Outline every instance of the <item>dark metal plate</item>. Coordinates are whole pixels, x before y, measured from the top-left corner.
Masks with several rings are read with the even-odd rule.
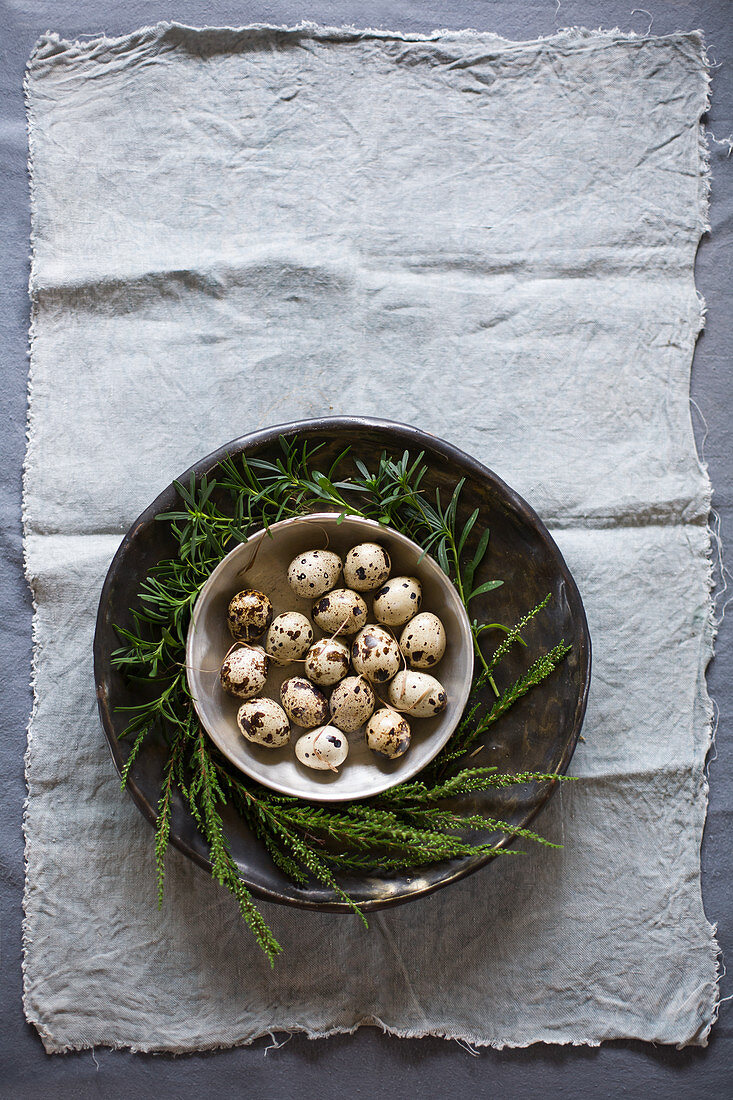
[[[553,646],[563,637],[573,650],[550,678],[526,696],[492,727],[493,735],[472,765],[495,765],[506,771],[565,772],[580,735],[590,680],[591,647],[586,618],[578,589],[552,537],[530,506],[491,471],[455,447],[416,428],[363,417],[334,417],[275,426],[233,441],[191,467],[197,477],[210,472],[226,455],[255,454],[265,457],[279,453],[278,437],[295,435],[325,445],[320,457],[327,464],[350,443],[353,454],[372,467],[381,453],[424,452],[431,474],[422,484],[430,490],[440,485],[445,501],[459,478],[466,477],[459,513],[465,519],[478,506],[482,513],[475,530],[491,527],[490,549],[477,579],[503,578],[503,587],[472,602],[472,616],[512,624],[550,592],[554,597],[546,610],[534,620],[526,636],[533,656]],[[110,665],[110,654],[119,644],[112,624],[127,625],[142,580],[155,561],[176,554],[165,524],[155,522],[156,515],[173,507],[177,497],[172,484],[144,511],[126,535],[110,567],[101,595],[94,642],[95,675],[101,719],[116,768],[122,770],[131,746],[120,738],[126,718],[114,708],[134,703],[134,691]],[[233,812],[223,815],[234,855],[243,879],[257,897],[308,908],[349,911],[318,883],[301,888],[290,882],[273,865],[264,848]],[[491,856],[439,863],[407,875],[343,877],[344,888],[365,910],[386,907],[419,897],[457,880],[485,865]],[[473,797],[474,809],[525,827],[546,803],[556,784],[529,784]],[[166,751],[163,740],[148,737],[130,772],[127,789],[146,818],[154,824]],[[182,800],[177,800],[172,818],[171,840],[184,854],[208,869],[207,846]],[[500,687],[513,681],[527,665],[527,658],[517,646],[499,668]],[[505,837],[487,833],[498,843],[507,843]],[[187,483],[189,470],[179,479]]]

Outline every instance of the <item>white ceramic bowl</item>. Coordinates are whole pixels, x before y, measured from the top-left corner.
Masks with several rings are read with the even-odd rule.
[[[333,802],[372,797],[416,775],[443,747],[458,724],[469,695],[473,670],[473,647],[468,617],[456,590],[435,561],[408,538],[373,521],[354,517],[340,518],[337,513],[316,513],[306,517],[283,520],[255,534],[228,554],[210,575],[194,606],[186,648],[187,678],[196,711],[203,726],[218,748],[236,767],[270,789],[306,799]],[[423,587],[422,611],[432,611],[444,621],[447,637],[446,653],[433,672],[448,693],[448,706],[442,714],[432,719],[410,719],[413,740],[407,753],[395,761],[385,760],[367,749],[363,728],[348,735],[350,754],[338,774],[308,770],[295,759],[294,743],[304,730],[292,726],[291,743],[276,751],[247,742],[238,730],[236,714],[241,702],[223,692],[217,672],[232,642],[227,625],[227,607],[234,593],[249,587],[265,592],[272,602],[275,616],[293,609],[310,617],[311,602],[295,596],[287,581],[287,566],[299,552],[325,548],[328,533],[328,547],[344,557],[349,548],[363,541],[377,541],[387,549],[392,561],[392,575],[417,575]],[[263,694],[279,701],[279,687],[285,679],[304,672],[302,663],[279,666],[272,661]],[[362,594],[369,605],[371,623],[371,594]],[[386,684],[377,690],[386,699]],[[324,635],[314,626],[315,638]]]

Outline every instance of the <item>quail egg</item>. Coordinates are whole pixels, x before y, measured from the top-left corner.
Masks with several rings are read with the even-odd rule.
[[[432,717],[442,712],[447,704],[447,694],[437,679],[425,673],[406,670],[398,673],[390,683],[388,691],[388,702],[397,710],[407,713],[416,718]]]
[[[271,622],[273,611],[272,605],[268,597],[262,592],[255,590],[244,590],[239,592],[231,599],[228,609],[228,623],[230,632],[235,640],[247,642],[260,638]]]
[[[373,542],[366,542],[358,545],[349,550],[344,561],[343,571],[345,584],[350,588],[360,592],[370,591],[380,587],[388,579],[391,569],[391,562],[388,552],[380,545]]]
[[[384,627],[377,625],[368,625],[359,632],[352,645],[351,658],[355,672],[364,676],[372,683],[383,683],[391,679],[400,669],[402,662],[399,646],[394,638]]]
[[[432,612],[423,612],[416,615],[404,628],[400,637],[400,649],[407,658],[411,666],[418,668],[429,668],[438,663],[444,655],[446,644],[446,632],[440,619]]]
[[[422,586],[417,578],[402,576],[389,579],[376,593],[373,606],[375,618],[381,623],[390,626],[400,626],[408,622],[420,609],[422,597]]]
[[[298,555],[290,564],[288,570],[288,581],[292,589],[298,596],[315,600],[336,586],[342,571],[342,561],[338,554],[327,550],[311,550]]]
[[[295,676],[283,682],[280,689],[280,695],[283,708],[292,722],[296,725],[305,728],[310,728],[322,725],[328,721],[329,713],[329,704],[326,698],[310,681],[303,677]]]
[[[411,739],[411,733],[408,721],[400,714],[390,708],[386,707],[378,710],[372,715],[367,724],[365,734],[368,748],[374,752],[389,759],[396,759],[402,756],[409,748]]]
[[[242,735],[249,741],[264,747],[276,749],[286,745],[290,738],[290,728],[287,716],[281,707],[270,698],[262,697],[249,700],[240,707],[237,716],[237,722]]]
[[[350,676],[343,680],[334,689],[330,698],[331,723],[344,732],[354,732],[368,720],[374,710],[375,702],[374,692],[367,680],[360,676]]]
[[[349,589],[335,589],[322,597],[313,607],[312,616],[315,623],[326,633],[349,635],[356,633],[366,624],[368,612],[366,603],[359,594]]]
[[[332,725],[326,725],[302,735],[295,744],[295,753],[297,758],[304,766],[317,770],[327,770],[336,771],[340,765],[344,763],[348,755],[349,747],[347,738],[341,731]]]
[[[324,638],[318,641],[311,647],[306,655],[304,669],[306,676],[314,683],[320,686],[331,686],[345,677],[349,671],[350,663],[349,649],[347,645],[337,639]]]
[[[220,672],[220,681],[224,691],[231,695],[244,699],[250,699],[258,694],[264,686],[268,671],[269,661],[265,650],[259,646],[243,645],[227,655],[222,664]]]
[[[314,635],[311,624],[305,616],[298,612],[290,611],[277,616],[272,622],[268,631],[265,646],[267,653],[277,661],[284,664],[301,659],[312,643]]]

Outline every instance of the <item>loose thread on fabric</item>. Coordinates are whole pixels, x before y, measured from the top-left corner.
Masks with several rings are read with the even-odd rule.
[[[480,1058],[480,1051],[476,1049],[476,1047],[466,1039],[456,1037],[452,1040],[460,1047],[473,1057]]]
[[[733,1001],[733,993],[722,997],[719,996],[715,1004],[712,1024],[716,1023],[719,1018],[721,1008],[723,1005]],[[722,983],[722,979],[727,975],[727,969],[721,957],[719,974],[718,975],[718,987]]]
[[[645,9],[633,9],[630,14],[632,16],[636,14],[645,14],[649,17],[650,21],[646,32],[646,36],[650,36],[654,19],[653,15],[649,11]]]
[[[266,1057],[269,1051],[274,1050],[279,1050],[293,1039],[293,1033],[288,1034],[282,1041],[278,1042],[273,1032],[269,1032],[269,1037],[273,1041],[264,1048],[264,1056]]]
[[[713,599],[713,625],[717,631],[723,622],[728,607],[733,600],[733,595],[725,596],[731,586],[729,580],[733,583],[733,575],[724,562],[724,545],[721,530],[721,515],[716,509],[711,507],[710,513],[713,521],[709,526],[710,535],[713,548],[712,561],[713,576],[716,589],[716,593]]]
[[[733,133],[728,137],[721,139],[716,138],[712,131],[708,128],[707,132],[711,141],[716,145],[727,149],[726,158],[731,156],[733,149]],[[713,67],[720,67],[718,66],[710,66]]]
[[[717,735],[720,716],[719,707],[715,699],[711,696],[710,700],[713,711],[713,717],[710,737],[711,737],[709,753],[704,770],[705,777],[709,780],[709,770],[711,765],[716,761],[718,756],[716,739]]]

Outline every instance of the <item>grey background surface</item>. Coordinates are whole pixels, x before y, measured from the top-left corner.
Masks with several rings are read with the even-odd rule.
[[[4,268],[0,286],[0,396],[3,430],[0,434],[1,485],[0,696],[3,700],[0,747],[0,925],[2,929],[0,1095],[10,1097],[216,1096],[225,1092],[254,1097],[332,1097],[452,1096],[626,1096],[669,1097],[733,1096],[733,1030],[730,1004],[724,1004],[707,1050],[678,1051],[616,1041],[599,1049],[539,1047],[521,1051],[483,1051],[475,1059],[455,1044],[438,1040],[396,1041],[372,1029],[315,1043],[299,1037],[265,1055],[266,1041],[247,1048],[175,1059],[104,1050],[50,1058],[22,1016],[20,956],[23,870],[21,819],[24,794],[23,753],[31,695],[29,686],[31,606],[22,573],[20,513],[21,469],[25,440],[28,304],[27,295],[29,214],[22,81],[25,62],[37,35],[49,28],[69,37],[90,33],[118,34],[164,18],[195,24],[294,23],[302,19],[420,31],[443,27],[473,27],[520,39],[546,34],[563,25],[613,26],[645,32],[652,17],[654,34],[701,27],[705,32],[713,65],[713,103],[708,123],[718,139],[733,135],[733,5],[727,0],[647,0],[648,12],[633,11],[632,0],[620,3],[543,0],[459,0],[455,3],[340,0],[330,3],[199,0],[138,0],[112,5],[96,0],[1,1],[0,6],[0,235]],[[713,146],[712,234],[703,240],[697,260],[697,286],[708,302],[708,322],[694,358],[692,395],[707,425],[696,415],[699,442],[710,469],[724,543],[733,536],[733,412],[728,377],[733,307],[731,232],[733,225],[733,159],[723,147]],[[720,712],[717,748],[710,766],[711,802],[702,855],[704,900],[709,918],[718,922],[721,947],[731,953],[733,898],[730,828],[733,805],[733,752],[727,742],[733,714],[733,634],[729,617],[722,625],[708,683]],[[722,995],[731,994],[733,982],[723,977]]]

